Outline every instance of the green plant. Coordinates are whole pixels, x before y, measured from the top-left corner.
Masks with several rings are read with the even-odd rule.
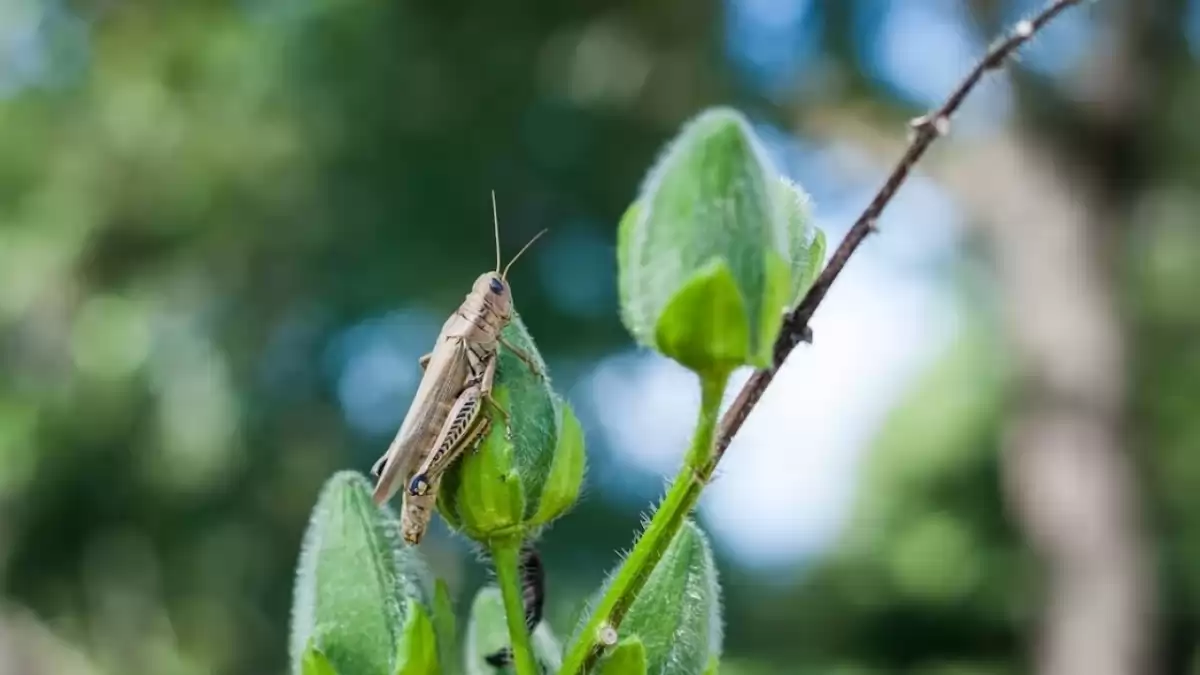
[[[703,400],[691,446],[676,480],[627,557],[605,582],[563,654],[547,625],[539,625],[531,639],[522,598],[521,549],[575,502],[583,479],[585,460],[582,431],[568,404],[555,393],[549,378],[538,378],[504,346],[500,350],[495,399],[509,414],[508,422],[495,416],[487,437],[443,476],[437,510],[450,527],[478,543],[494,565],[497,586],[482,589],[473,604],[462,670],[471,673],[497,673],[495,655],[504,653],[520,675],[598,667],[603,673],[698,673],[716,668],[721,648],[720,590],[708,541],[689,515],[716,464],[714,450],[720,402],[731,372],[740,366],[768,367],[784,315],[812,283],[824,252],[824,237],[811,226],[807,196],[776,171],[746,119],[734,110],[707,110],[688,125],[660,160],[620,224],[618,249],[622,318],[634,338],[696,372]],[[455,658],[453,620],[414,548],[403,545],[392,508],[374,506],[364,477],[344,471],[331,478],[314,510],[296,581],[292,649],[293,671],[298,675],[450,672]],[[518,317],[503,332],[505,340],[541,361],[535,343]]]
[[[553,390],[549,378],[536,378],[508,349],[500,348],[495,397],[512,418],[498,425],[444,477],[437,508],[450,526],[479,544],[490,557],[499,587],[482,588],[473,603],[461,668],[455,663],[454,622],[443,586],[432,582],[416,550],[402,545],[393,511],[375,506],[364,478],[348,471],[332,477],[316,506],[297,575],[291,651],[295,675],[381,675],[454,672],[487,675],[514,667],[517,674],[708,675],[718,672],[722,649],[719,584],[707,538],[689,516],[729,443],[791,350],[811,335],[807,324],[826,292],[928,146],[947,132],[950,118],[985,72],[999,68],[1015,49],[1076,0],[1056,0],[992,48],[939,109],[915,121],[910,147],[823,269],[825,238],[812,224],[806,194],[778,174],[744,116],[725,107],[706,111],[687,124],[657,163],[619,224],[617,248],[622,321],[635,339],[695,372],[702,393],[698,420],[679,472],[628,554],[597,591],[563,651],[545,623],[530,634],[521,551],[537,539],[543,527],[569,509],[579,494],[585,462],[582,432],[569,406]],[[718,412],[731,372],[744,365],[757,369],[723,419]],[[542,363],[532,338],[516,316],[502,336]]]

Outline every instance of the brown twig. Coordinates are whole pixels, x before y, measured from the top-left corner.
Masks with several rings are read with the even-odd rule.
[[[842,240],[827,265],[795,309],[786,316],[781,332],[774,346],[773,365],[769,368],[756,371],[746,383],[722,419],[715,447],[714,463],[720,459],[790,353],[799,343],[812,340],[809,321],[850,258],[867,236],[875,231],[878,218],[908,177],[912,169],[935,140],[949,131],[950,120],[966,98],[987,72],[1001,68],[1012,53],[1058,15],[1082,0],[1054,0],[1032,18],[1017,23],[1007,36],[994,44],[938,109],[911,122],[912,134],[908,147],[882,186]]]

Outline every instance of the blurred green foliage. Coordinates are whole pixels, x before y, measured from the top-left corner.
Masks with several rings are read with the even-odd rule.
[[[662,143],[695,111],[720,101],[790,124],[807,100],[760,98],[737,78],[721,50],[724,4],[681,0],[487,3],[304,1],[11,0],[0,8],[0,29],[41,65],[42,77],[14,85],[16,67],[4,69],[0,106],[0,588],[3,628],[18,625],[21,606],[90,661],[71,672],[256,675],[285,672],[292,574],[306,519],[322,482],[337,468],[369,466],[387,440],[351,434],[338,406],[327,352],[347,328],[403,307],[448,311],[492,260],[487,193],[497,189],[504,249],[510,251],[545,226],[555,230],[511,272],[518,308],[547,359],[583,364],[626,344],[616,308],[612,246],[619,217]],[[783,580],[721,563],[727,626],[722,675],[777,673],[983,675],[1021,672],[1037,579],[1002,507],[996,454],[1006,390],[994,326],[982,318],[894,413],[869,462],[854,523],[833,554]],[[1142,94],[1149,121],[1130,139],[1079,123],[1081,106],[1027,73],[1016,78],[1019,112],[1071,165],[1099,165],[1107,153],[1123,160],[1105,180],[1135,193],[1120,256],[1122,298],[1133,354],[1131,441],[1148,501],[1162,593],[1166,673],[1195,669],[1200,613],[1200,240],[1197,106],[1200,77],[1182,36],[1184,2],[1155,3],[1155,36],[1134,47],[1162,84]],[[639,522],[636,508],[609,501],[595,487],[546,542],[551,621],[561,633],[584,591],[595,586]],[[820,2],[826,15],[822,101],[858,110],[865,102],[895,121],[913,111],[872,80],[855,45],[857,2]],[[434,548],[429,558],[451,582],[462,611],[482,573],[451,550]],[[550,283],[541,262],[571,254],[573,275]],[[997,3],[980,3],[982,24],[991,32]]]

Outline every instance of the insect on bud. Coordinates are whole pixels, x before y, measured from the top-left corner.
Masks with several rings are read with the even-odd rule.
[[[476,449],[467,452],[442,478],[437,509],[448,524],[472,539],[485,543],[496,536],[526,538],[567,511],[577,500],[585,468],[583,432],[569,405],[553,392],[545,365],[521,319],[515,314],[502,334],[505,341],[526,353],[533,362],[533,368],[502,344],[499,349],[497,373],[492,398],[504,412],[488,404],[483,410],[494,423]]]
[[[806,197],[796,186],[782,180],[744,116],[735,111],[719,107],[701,114],[684,128],[648,175],[639,197],[621,219],[618,236],[619,281],[623,322],[636,339],[700,373],[725,373],[741,365],[768,366],[783,314],[813,278],[814,261],[823,257],[823,241],[812,228]]]
[[[415,548],[403,545],[393,513],[374,504],[371,485],[358,473],[347,471],[335,474],[326,483],[313,510],[300,555],[294,591],[290,648],[293,675],[347,675],[359,673],[385,675],[433,675],[439,672],[438,644],[453,637],[436,633],[432,619],[434,591],[431,576]]]

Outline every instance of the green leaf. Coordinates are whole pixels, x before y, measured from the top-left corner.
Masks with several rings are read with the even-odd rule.
[[[514,672],[512,666],[497,668],[487,663],[486,657],[510,647],[510,639],[501,594],[496,586],[486,586],[477,593],[472,605],[465,647],[465,654],[468,675],[497,675]],[[542,622],[536,627],[531,636],[534,656],[544,673],[556,673],[562,664],[561,646],[547,622]]]
[[[639,260],[634,247],[637,240],[634,235],[642,219],[643,209],[640,201],[635,200],[626,210],[618,223],[616,249],[618,273],[618,291],[622,321],[637,341],[646,346],[654,346],[652,329],[656,309],[649,304],[649,300],[643,298],[644,291],[633,272]]]
[[[750,339],[743,302],[731,270],[724,260],[714,259],[682,285],[659,316],[655,341],[658,349],[693,371],[702,372],[730,371],[750,359]]]
[[[510,646],[506,617],[500,590],[494,586],[488,586],[480,589],[473,601],[469,620],[465,647],[466,651],[465,658],[468,675],[495,675],[512,669],[497,669],[487,663],[486,657]]]
[[[395,675],[439,675],[438,643],[433,624],[423,608],[415,601],[410,599],[407,608],[407,619],[397,653]]]
[[[789,260],[791,283],[789,295],[791,300],[786,309],[791,309],[799,301],[819,272],[824,256],[825,238],[823,232],[814,226],[811,210],[811,200],[801,187],[788,179],[781,177],[778,184],[777,197],[787,220],[789,244]]]
[[[444,667],[448,669],[453,667],[456,653],[453,649],[457,635],[456,621],[453,604],[446,582],[440,578],[435,581],[435,588],[432,605],[433,613],[433,622],[439,645],[439,658]]]
[[[760,336],[769,336],[769,339],[754,344],[755,351],[748,359],[749,363],[758,368],[770,367],[772,361],[775,341],[783,322],[784,314],[790,300],[790,286],[791,272],[788,262],[770,250],[764,255],[767,276],[770,281],[766,287],[766,306],[778,308],[777,311],[765,311],[761,317],[762,324]]]
[[[577,501],[585,471],[586,457],[583,432],[579,422],[568,403],[555,396],[555,404],[557,415],[557,444],[551,466],[535,511],[530,519],[533,525],[543,525],[561,516]]]
[[[347,470],[329,478],[315,505],[302,547],[296,575],[291,626],[291,650],[294,673],[299,671],[307,646],[314,643],[337,672],[358,675],[392,675],[397,646],[402,640],[411,602],[427,605],[432,586],[427,568],[417,551],[403,544],[392,511],[376,507],[371,495],[371,485],[359,474]]]
[[[712,657],[720,655],[724,631],[720,615],[720,593],[715,564],[707,539],[697,525],[689,519],[678,533],[625,616],[619,632],[626,639],[637,636],[644,646],[648,671],[663,675],[698,675],[703,672]]]
[[[532,636],[533,648],[535,657],[545,673],[557,673],[562,665],[562,647],[549,624],[543,620],[534,630]]]
[[[598,671],[599,675],[645,675],[647,671],[647,663],[645,647],[641,640],[635,636],[621,641],[609,655],[599,665]]]
[[[704,675],[718,675],[720,661],[719,656],[713,655],[710,659],[707,667],[704,672]]]
[[[315,646],[310,643],[304,651],[300,663],[300,671],[301,675],[339,675],[325,656]]]
[[[826,238],[823,231],[817,230],[810,248],[807,272],[798,279],[795,305],[811,287],[816,280],[823,268],[826,250]]]

